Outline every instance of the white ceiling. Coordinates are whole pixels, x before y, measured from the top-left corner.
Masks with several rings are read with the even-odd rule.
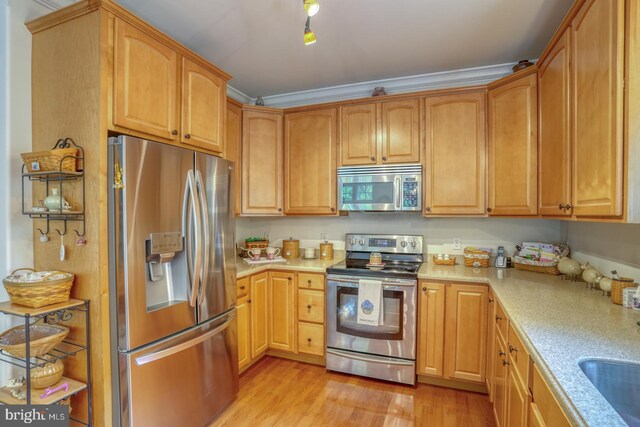
[[[116,0],[134,13],[209,60],[233,76],[230,85],[252,98],[345,84],[513,62],[525,58],[537,58],[572,4],[572,0],[319,0],[321,11],[312,19],[311,26],[319,41],[312,46],[304,46],[302,38],[306,16],[302,7],[302,0]]]

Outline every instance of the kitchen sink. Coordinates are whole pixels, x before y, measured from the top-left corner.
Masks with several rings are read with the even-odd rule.
[[[615,361],[603,359],[586,359],[580,361],[578,364],[586,376],[623,419],[628,424],[633,427],[640,427],[640,402],[637,400],[640,395],[640,364]]]

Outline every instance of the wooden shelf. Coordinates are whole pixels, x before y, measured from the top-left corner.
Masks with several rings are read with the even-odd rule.
[[[59,391],[43,399],[39,397],[47,389],[32,389],[31,394],[31,404],[38,405],[49,405],[57,402],[82,390],[86,389],[86,384],[63,376],[60,381],[52,386],[52,389],[66,382],[70,385],[67,391]],[[13,405],[25,405],[27,400],[18,400],[12,396],[10,390],[6,387],[2,387],[0,390],[0,402],[4,404]]]
[[[69,301],[37,308],[34,308],[13,304],[9,301],[0,303],[0,313],[10,314],[23,317],[28,315],[31,316],[37,316],[60,310],[63,310],[84,305],[85,301],[74,299],[70,299]]]

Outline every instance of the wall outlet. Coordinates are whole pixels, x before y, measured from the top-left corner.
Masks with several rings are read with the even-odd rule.
[[[453,249],[458,250],[462,249],[461,248],[461,239],[459,238],[454,238],[453,241]]]

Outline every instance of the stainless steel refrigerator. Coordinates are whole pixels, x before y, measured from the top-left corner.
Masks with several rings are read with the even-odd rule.
[[[123,426],[203,426],[233,400],[238,390],[238,378],[235,267],[234,164],[225,160],[182,148],[126,136],[108,139],[110,284],[114,421]]]

